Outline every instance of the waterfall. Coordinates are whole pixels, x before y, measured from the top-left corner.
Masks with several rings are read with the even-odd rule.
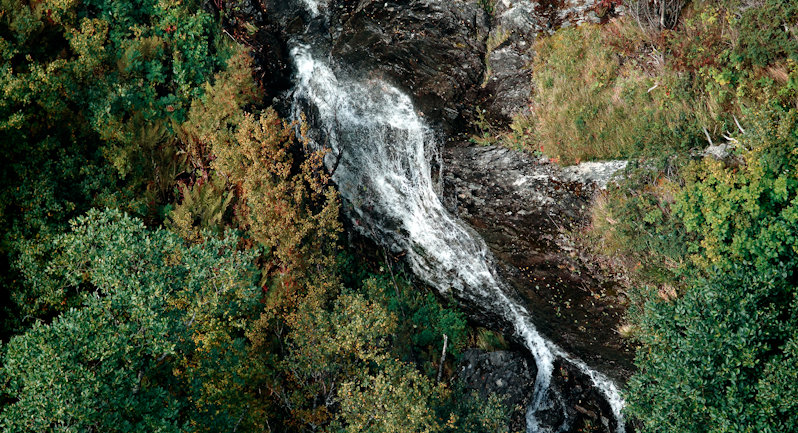
[[[317,17],[327,6],[327,0],[300,0],[306,10],[310,13],[312,17]]]
[[[315,57],[310,46],[295,44],[291,51],[296,70],[293,110],[295,117],[307,112],[312,126],[311,139],[319,146],[329,149],[325,162],[343,198],[351,205],[350,218],[363,233],[395,252],[404,252],[414,273],[444,295],[450,295],[491,312],[511,323],[515,332],[534,357],[538,369],[532,401],[527,411],[528,433],[545,433],[535,414],[558,403],[550,397],[549,387],[555,358],[561,358],[574,365],[590,377],[594,385],[604,394],[616,417],[619,433],[624,431],[621,409],[623,401],[615,385],[607,378],[567,354],[537,332],[526,309],[506,294],[511,293],[496,273],[492,256],[483,240],[445,210],[436,192],[437,184],[433,181],[430,160],[439,145],[435,136],[416,111],[410,97],[386,82],[376,78],[354,79],[332,69],[331,65]],[[567,420],[560,430],[569,428]]]

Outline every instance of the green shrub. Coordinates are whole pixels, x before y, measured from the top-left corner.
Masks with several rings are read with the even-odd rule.
[[[680,160],[672,158],[659,166],[650,161],[643,166],[633,161],[625,174],[625,179],[616,184],[609,185],[607,190],[598,197],[591,209],[591,225],[588,231],[589,245],[600,254],[618,259],[634,279],[634,284],[672,285],[687,253],[687,242],[689,238],[680,219],[674,216],[671,209],[675,196],[680,190],[680,174],[676,171]]]
[[[798,251],[794,247],[798,238],[798,175],[795,171],[798,161],[795,150],[798,146],[798,110],[771,109],[748,117],[749,126],[745,134],[739,136],[739,156],[743,162],[739,167],[728,167],[717,161],[706,159],[700,169],[694,170],[685,187],[677,196],[674,209],[688,231],[698,238],[689,248],[695,262],[701,269],[728,269],[736,265],[750,266],[762,273],[783,265],[792,266],[798,264]]]
[[[744,118],[746,133],[737,137],[739,150],[737,163],[727,164],[707,158],[685,171],[685,186],[675,194],[671,210],[691,239],[687,242],[692,264],[705,277],[692,279],[677,296],[664,297],[651,293],[643,300],[644,308],[632,315],[642,347],[637,353],[638,374],[633,378],[629,392],[630,411],[646,424],[644,431],[684,432],[794,431],[798,426],[795,374],[798,339],[798,291],[795,284],[795,270],[798,265],[798,174],[794,173],[798,162],[798,111],[772,108]]]
[[[795,431],[798,426],[798,382],[794,381],[798,373],[798,289],[781,275],[787,268],[779,267],[765,273],[737,268],[714,272],[710,279],[696,281],[683,296],[673,301],[653,300],[646,304],[641,318],[636,322],[639,329],[636,333],[643,345],[637,352],[636,363],[639,372],[631,379],[627,397],[629,402],[628,411],[644,423],[641,432],[682,433],[780,432]]]
[[[795,65],[798,39],[791,28],[796,18],[796,7],[789,2],[778,0],[767,0],[754,4],[741,4],[737,1],[696,3],[678,30],[667,34],[660,43],[662,49],[668,54],[667,63],[669,69],[680,75],[687,86],[701,125],[719,133],[723,131],[736,129],[732,116],[741,115],[744,109],[775,103],[788,106],[795,103],[797,75]]]
[[[766,0],[756,7],[742,8],[734,26],[739,29],[734,52],[738,62],[764,67],[780,59],[788,58],[798,62],[798,4],[792,1],[772,0]]]

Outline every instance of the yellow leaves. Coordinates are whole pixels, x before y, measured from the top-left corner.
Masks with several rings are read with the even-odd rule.
[[[16,0],[5,0],[0,3],[0,18],[8,22],[8,28],[21,39],[39,31],[45,26],[59,26],[68,28],[75,17],[75,6],[79,3],[78,0],[45,0],[33,3]]]
[[[785,175],[781,175],[774,181],[773,186],[773,192],[774,196],[780,200],[784,201],[788,199],[788,177]]]
[[[256,99],[258,92],[251,74],[251,57],[241,48],[229,60],[225,70],[215,75],[213,83],[205,83],[203,98],[193,100],[186,121],[176,129],[178,136],[185,147],[184,151],[191,166],[205,168],[211,152],[217,156],[221,153],[233,151],[237,147],[234,143],[234,131],[244,116],[243,106]]]
[[[80,23],[80,29],[69,29],[69,42],[72,49],[78,56],[77,62],[80,66],[81,71],[90,72],[101,65],[104,61],[102,54],[105,50],[105,46],[109,28],[108,22],[104,20],[84,18]]]
[[[294,136],[292,124],[280,120],[276,113],[272,108],[265,113],[258,116],[248,114],[243,117],[235,135],[237,147],[236,151],[244,155],[247,160],[241,163],[276,177],[281,180],[286,180],[290,176],[293,159],[288,152],[288,148],[292,143]],[[251,181],[252,177],[248,176],[239,176],[240,181]],[[240,173],[231,170],[231,175],[235,176]]]
[[[358,380],[353,380],[343,383],[338,396],[345,396],[341,401],[341,419],[347,427],[345,431],[351,432],[367,431],[389,433],[434,432],[441,431],[442,427],[430,409],[432,407],[431,400],[436,397],[439,388],[435,387],[428,378],[420,374],[411,366],[393,359],[382,363],[384,370],[374,375],[370,375]],[[456,417],[450,417],[450,421],[456,422]]]
[[[164,11],[168,11],[173,8],[178,7],[182,4],[182,0],[159,0],[156,7]]]
[[[337,218],[339,206],[337,196],[331,188],[325,188],[329,180],[323,169],[321,154],[310,152],[296,169],[292,147],[296,144],[293,124],[281,120],[273,109],[257,115],[249,114],[241,116],[231,141],[214,143],[213,152],[216,158],[212,164],[213,168],[228,178],[238,189],[242,204],[237,210],[238,222],[249,229],[256,241],[269,248],[279,264],[276,268],[283,268],[296,275],[302,275],[303,270],[314,264],[327,268],[331,267],[333,258],[324,252],[334,241],[340,228]]]
[[[188,241],[197,243],[202,241],[200,230],[205,229],[211,229],[221,227],[224,215],[233,200],[233,192],[226,189],[224,181],[219,176],[214,176],[212,180],[198,182],[193,185],[183,185],[179,187],[182,199],[168,216],[165,225]]]
[[[75,7],[79,4],[79,0],[45,0],[31,4],[33,5],[28,7],[34,18],[50,25],[68,25],[70,20],[74,18],[75,14]]]

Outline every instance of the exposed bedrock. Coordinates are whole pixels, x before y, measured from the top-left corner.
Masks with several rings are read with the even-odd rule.
[[[344,5],[333,13],[330,26],[333,43],[332,55],[358,70],[369,70],[395,83],[412,95],[417,106],[428,117],[449,126],[456,125],[462,113],[470,108],[483,75],[484,41],[489,29],[488,17],[476,3],[455,0],[441,1],[402,1],[362,0],[358,2],[339,2]]]
[[[567,350],[623,383],[630,372],[632,350],[616,331],[624,312],[623,301],[612,278],[603,274],[589,262],[582,261],[566,233],[583,223],[592,197],[597,187],[607,182],[613,174],[625,164],[617,162],[597,163],[565,169],[529,154],[498,147],[451,146],[444,151],[444,202],[449,211],[473,227],[485,240],[500,264],[503,276],[512,283],[533,314],[533,320],[540,331]]]
[[[248,0],[241,2],[229,2],[226,12],[228,27],[236,30],[236,38],[247,40],[254,48],[253,53],[260,67],[259,75],[267,90],[284,90],[290,74],[285,46],[288,39],[312,38],[317,46],[320,38],[326,39],[330,55],[341,61],[350,72],[363,71],[387,80],[412,95],[417,106],[434,124],[449,132],[462,128],[476,106],[486,110],[489,118],[500,122],[509,120],[513,115],[528,111],[532,89],[531,64],[534,54],[533,46],[538,35],[551,32],[557,28],[591,22],[600,22],[615,13],[598,8],[598,0],[498,0],[489,15],[475,0],[343,0],[313,1],[321,13],[312,15],[298,2],[279,0]]]
[[[435,125],[451,132],[464,125],[462,114],[468,111],[479,94],[484,71],[485,40],[489,31],[489,17],[475,1],[451,0],[406,0],[402,1],[346,0],[312,1],[319,14],[310,13],[298,3],[281,0],[248,0],[228,11],[228,23],[237,30],[236,36],[250,43],[256,60],[261,68],[261,81],[265,83],[285,83],[287,54],[284,48],[289,40],[310,41],[318,48],[323,39],[327,47],[326,54],[335,58],[349,75],[366,74],[386,80],[412,95],[419,110]],[[258,31],[252,32],[245,23],[253,24]]]
[[[494,394],[501,399],[510,412],[509,431],[513,432],[526,431],[526,410],[533,398],[532,392],[537,370],[528,353],[522,349],[487,352],[479,349],[469,349],[464,353],[455,373],[456,377],[465,388],[477,393],[483,400]],[[541,426],[555,429],[563,423],[566,414],[573,421],[568,431],[615,432],[615,423],[610,410],[603,398],[590,384],[589,379],[571,365],[557,361],[549,392],[552,398],[561,402],[562,408],[555,405],[548,409],[541,411],[538,415]]]
[[[506,407],[511,408],[510,425],[510,431],[525,431],[525,408],[531,404],[533,388],[537,370],[533,361],[521,351],[499,351],[487,352],[477,349],[469,349],[463,355],[455,375],[467,389],[477,392],[482,399],[486,399],[493,393],[503,400]]]

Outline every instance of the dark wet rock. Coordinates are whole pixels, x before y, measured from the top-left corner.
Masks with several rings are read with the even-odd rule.
[[[313,46],[323,45],[320,41],[326,41],[329,54],[351,74],[363,73],[384,79],[412,94],[419,109],[433,122],[449,130],[461,122],[463,112],[470,109],[478,94],[484,71],[485,39],[489,31],[488,16],[476,2],[461,0],[412,0],[396,1],[374,0],[331,0],[325,3],[317,16],[307,12],[299,1],[264,0],[256,6],[247,7],[233,14],[229,22],[242,28],[235,34],[238,39],[244,39],[254,46],[256,57],[262,52],[263,63],[268,64],[268,55],[277,54],[277,58],[284,58],[283,53],[269,48],[276,45],[270,37],[254,38],[246,34],[245,22],[258,28],[258,36],[265,30],[269,35],[279,35],[283,48],[288,40],[299,42],[313,40]],[[272,70],[284,71],[281,67],[264,66],[266,77],[277,76]]]
[[[510,411],[510,431],[525,431],[525,419],[526,409],[531,402],[535,378],[537,373],[536,366],[529,356],[521,352],[509,351],[501,351],[487,352],[477,349],[469,349],[463,355],[457,370],[456,378],[468,391],[476,391],[482,399],[487,399],[491,394],[495,394],[502,399],[504,404]]]
[[[530,114],[530,101],[532,89],[531,62],[533,58],[531,44],[522,40],[501,46],[491,51],[486,60],[490,66],[490,73],[486,78],[484,90],[486,95],[484,106],[488,110],[490,119],[501,122],[509,122],[515,114]]]
[[[378,0],[363,0],[355,2],[339,2],[341,7],[334,9],[330,24],[333,43],[332,55],[357,70],[366,70],[380,75],[411,93],[418,106],[429,118],[442,121],[444,125],[451,125],[460,117],[463,110],[469,108],[483,75],[484,40],[488,32],[487,16],[476,3],[459,0],[432,1],[426,0],[414,0],[401,2]]]
[[[567,233],[585,223],[589,206],[597,185],[564,172],[562,168],[541,158],[499,147],[452,146],[444,150],[444,202],[448,210],[470,225],[483,237],[500,264],[499,268],[504,277],[511,282],[533,315],[533,320],[541,332],[565,349],[623,383],[631,370],[632,350],[616,331],[622,319],[625,301],[612,277],[603,274],[596,265],[582,261]]]
[[[592,384],[591,379],[574,366],[558,359],[555,363],[551,386],[549,390],[551,402],[556,402],[549,410],[538,413],[538,418],[544,426],[550,426],[555,427],[554,432],[562,424],[564,419],[570,420],[569,424],[564,431],[573,432],[614,433],[617,429],[617,423],[609,405],[600,393]],[[631,425],[627,425],[627,432],[633,432],[634,430]],[[563,414],[567,414],[566,418]]]
[[[501,0],[496,2],[491,30],[487,43],[489,51],[485,60],[489,71],[483,83],[485,103],[490,118],[502,121],[509,121],[513,115],[528,112],[532,88],[531,65],[533,58],[533,47],[537,34],[547,30],[548,21],[536,11],[536,3],[525,0]]]
[[[278,93],[286,89],[290,70],[287,54],[287,40],[300,41],[312,38],[316,46],[322,38],[329,45],[329,54],[352,72],[357,71],[382,77],[412,94],[419,109],[434,123],[449,131],[461,128],[475,106],[486,108],[490,119],[507,122],[515,114],[528,112],[532,87],[530,66],[534,55],[533,46],[537,35],[563,26],[600,21],[595,11],[596,0],[498,0],[491,18],[474,0],[408,0],[396,1],[374,0],[328,0],[318,15],[311,14],[297,1],[273,0],[224,2],[226,25],[236,38],[251,44],[258,67],[259,79],[266,89]],[[490,42],[490,52],[486,53],[486,42]]]

